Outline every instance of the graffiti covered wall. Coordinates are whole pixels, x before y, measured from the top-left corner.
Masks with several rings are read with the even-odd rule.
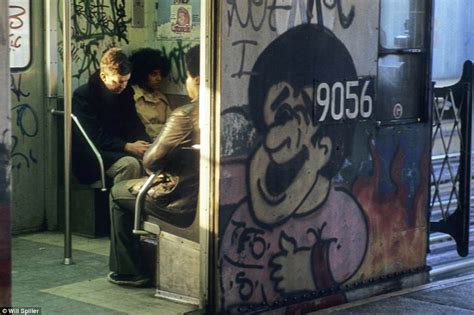
[[[71,4],[71,25],[72,75],[72,86],[73,90],[88,81],[91,75],[98,71],[101,57],[106,50],[111,47],[120,47],[129,56],[138,49],[148,47],[160,50],[171,63],[171,70],[169,75],[160,82],[160,90],[168,96],[172,109],[188,101],[185,86],[184,56],[186,51],[193,45],[198,43],[198,39],[200,20],[200,11],[199,0],[176,1],[172,0],[148,0],[136,1],[114,0],[73,0]],[[51,53],[53,59],[51,72],[57,73],[57,79],[47,88],[53,90],[54,96],[58,95],[59,100],[58,104],[52,104],[51,109],[62,108],[63,82],[62,56],[63,52],[62,33],[62,1],[56,0],[55,4],[50,3],[50,9],[53,13],[52,29],[56,24],[57,35],[58,43],[54,47],[55,51]],[[63,128],[61,119],[57,115],[52,122],[49,134],[52,142],[50,152],[57,157],[51,159],[49,167],[59,173],[63,172],[57,170],[63,159],[62,138],[58,136]],[[73,187],[73,205],[78,198],[88,198],[88,204],[94,204],[94,193],[84,187]],[[61,224],[62,198],[60,195],[57,202],[57,210],[49,216],[48,225],[54,227],[51,223],[59,215],[59,224]],[[178,10],[182,6],[189,15],[189,21],[185,20],[184,28],[175,27],[178,21]],[[62,177],[54,173],[55,177],[51,181],[50,187],[55,190],[62,185]],[[81,213],[81,208],[73,206],[73,213]]]
[[[10,114],[9,83],[9,62],[8,58],[0,58],[0,129],[1,133],[0,150],[0,305],[5,306],[11,305],[11,270],[10,237],[10,193],[11,189],[10,184],[10,159],[9,155],[10,143],[10,139],[7,135],[10,127],[10,122],[9,118]],[[6,2],[0,2],[0,55],[4,56],[8,55],[9,42],[6,34],[8,34],[8,6]]]
[[[170,74],[164,82],[163,89],[166,93],[177,94],[186,94],[184,84],[186,76],[184,68],[184,53],[192,46],[199,43],[200,23],[200,6],[198,0],[177,1],[171,0],[149,1],[143,1],[143,24],[139,27],[135,27],[132,19],[134,10],[133,1],[117,0],[74,0],[71,7],[72,13],[71,23],[72,39],[73,81],[73,89],[85,83],[92,74],[99,69],[100,59],[104,51],[111,47],[120,47],[128,54],[139,48],[149,47],[158,49],[170,60],[172,69]],[[184,23],[185,27],[181,27],[176,23],[184,18],[177,17],[185,15]],[[62,57],[62,42],[59,42],[58,51]],[[60,1],[57,8],[61,8]]]
[[[9,50],[19,57],[13,59],[15,68],[9,78],[10,85],[11,113],[4,118],[11,122],[11,127],[2,129],[3,139],[11,139],[11,174],[13,187],[11,224],[13,233],[18,233],[57,228],[57,212],[62,209],[58,190],[61,180],[62,150],[60,132],[57,128],[62,128],[60,116],[51,116],[48,110],[61,108],[54,96],[62,94],[62,63],[53,55],[50,63],[44,63],[49,49],[35,49],[47,45],[44,25],[45,7],[53,8],[51,27],[46,28],[53,33],[57,32],[58,42],[51,43],[52,48],[57,50],[57,58],[62,59],[61,10],[63,1],[42,1],[12,0],[9,7],[8,40]],[[167,41],[160,39],[163,30],[157,29],[157,25],[178,21],[178,10],[172,9],[175,0],[144,1],[143,27],[132,26],[133,1],[117,0],[71,0],[71,29],[73,36],[72,46],[73,68],[73,89],[87,81],[90,75],[98,69],[99,61],[103,51],[112,46],[121,46],[127,54],[141,47],[159,48],[172,62],[172,70],[163,89],[166,93],[185,94],[183,68],[184,54],[194,40],[192,35],[199,31],[200,14],[199,1],[193,0],[183,4],[188,10],[190,24],[186,27],[169,30],[178,37]],[[53,78],[44,79],[49,70],[58,74],[57,84],[45,87]],[[57,86],[57,91],[46,97],[44,92],[52,90]]]
[[[425,267],[426,227],[425,217],[428,182],[428,165],[422,162],[429,158],[429,130],[427,124],[378,127],[375,118],[377,101],[375,88],[378,52],[378,2],[341,0],[245,1],[226,0],[221,11],[222,28],[221,110],[221,152],[219,234],[220,298],[221,310],[231,313],[246,313],[268,307],[288,307],[287,312],[310,311],[351,300],[348,288],[390,275]]]

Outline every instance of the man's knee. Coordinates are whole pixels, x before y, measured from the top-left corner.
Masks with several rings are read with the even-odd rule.
[[[133,179],[141,177],[143,172],[142,170],[142,166],[139,160],[135,158],[130,156],[126,156],[121,158],[114,163],[107,171],[107,175],[108,175],[114,179],[114,184],[124,180]]]
[[[138,159],[134,157],[128,156],[124,157],[123,157],[116,162],[120,163],[120,167],[121,171],[133,173],[133,172],[141,174],[142,168],[142,166]]]

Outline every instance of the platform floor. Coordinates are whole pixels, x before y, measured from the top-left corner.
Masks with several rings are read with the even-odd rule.
[[[412,315],[425,314],[433,315],[442,314],[456,315],[469,314],[474,314],[474,274],[435,282],[434,282],[417,287],[374,297],[364,300],[335,307],[312,313],[313,314],[376,314],[414,314]]]
[[[175,303],[153,297],[154,288],[133,289],[107,283],[109,243],[109,238],[90,239],[73,235],[72,241],[73,245],[72,257],[74,264],[70,265],[63,265],[63,233],[44,232],[35,234],[16,236],[12,238],[12,295],[14,307],[40,307],[42,314],[156,314],[170,315],[181,314],[194,310],[193,306]]]
[[[73,236],[73,265],[63,265],[63,233],[45,232],[35,234],[16,236],[12,238],[13,260],[12,272],[13,280],[13,307],[41,307],[42,314],[154,314],[167,315],[182,314],[192,311],[194,307],[154,298],[154,288],[136,289],[117,286],[107,282],[109,242],[108,238],[92,239],[77,236]],[[319,311],[311,314],[474,314],[474,273],[463,276],[429,283],[422,286],[379,296]]]

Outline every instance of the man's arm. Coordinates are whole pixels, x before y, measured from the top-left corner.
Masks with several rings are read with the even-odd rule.
[[[98,118],[97,111],[94,104],[89,101],[85,89],[87,89],[84,85],[74,92],[72,102],[73,112],[78,118],[91,140],[102,150],[115,151],[123,151],[125,147],[126,142],[118,137],[113,136],[106,132],[103,127]]]
[[[167,121],[162,130],[158,136],[145,154],[143,159],[145,168],[156,171],[162,166],[166,164],[166,160],[173,151],[189,144],[192,140],[189,135],[193,132],[193,126],[191,118],[186,112],[178,109],[174,111]]]
[[[130,154],[141,158],[149,146],[149,138],[146,134],[143,126],[134,111],[126,115],[134,123],[133,127],[129,127],[130,135],[128,142],[105,131],[98,117],[96,105],[89,101],[87,87],[83,86],[74,92],[73,99],[73,111],[78,118],[88,135],[97,146],[101,150],[121,152],[126,152]],[[135,117],[137,122],[134,121],[133,117]]]

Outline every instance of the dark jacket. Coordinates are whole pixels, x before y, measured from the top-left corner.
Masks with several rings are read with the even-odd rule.
[[[171,115],[167,120],[163,128],[158,136],[145,154],[144,159],[144,166],[153,171],[163,171],[173,176],[177,176],[179,179],[177,186],[170,194],[166,196],[166,211],[176,214],[190,214],[189,218],[192,219],[196,209],[199,183],[199,162],[200,156],[199,151],[191,147],[199,142],[199,105],[197,102],[182,106],[173,111]],[[181,225],[186,225],[185,222],[180,222]]]
[[[120,158],[130,154],[124,152],[124,147],[127,142],[134,142],[138,140],[150,141],[143,125],[136,114],[133,96],[133,89],[129,86],[119,94],[113,94],[105,87],[97,72],[90,77],[88,82],[75,90],[72,101],[72,111],[77,117],[89,136],[101,153],[106,170]],[[100,178],[99,164],[77,127],[73,123],[72,146],[72,169],[75,176],[84,184],[92,183]]]

